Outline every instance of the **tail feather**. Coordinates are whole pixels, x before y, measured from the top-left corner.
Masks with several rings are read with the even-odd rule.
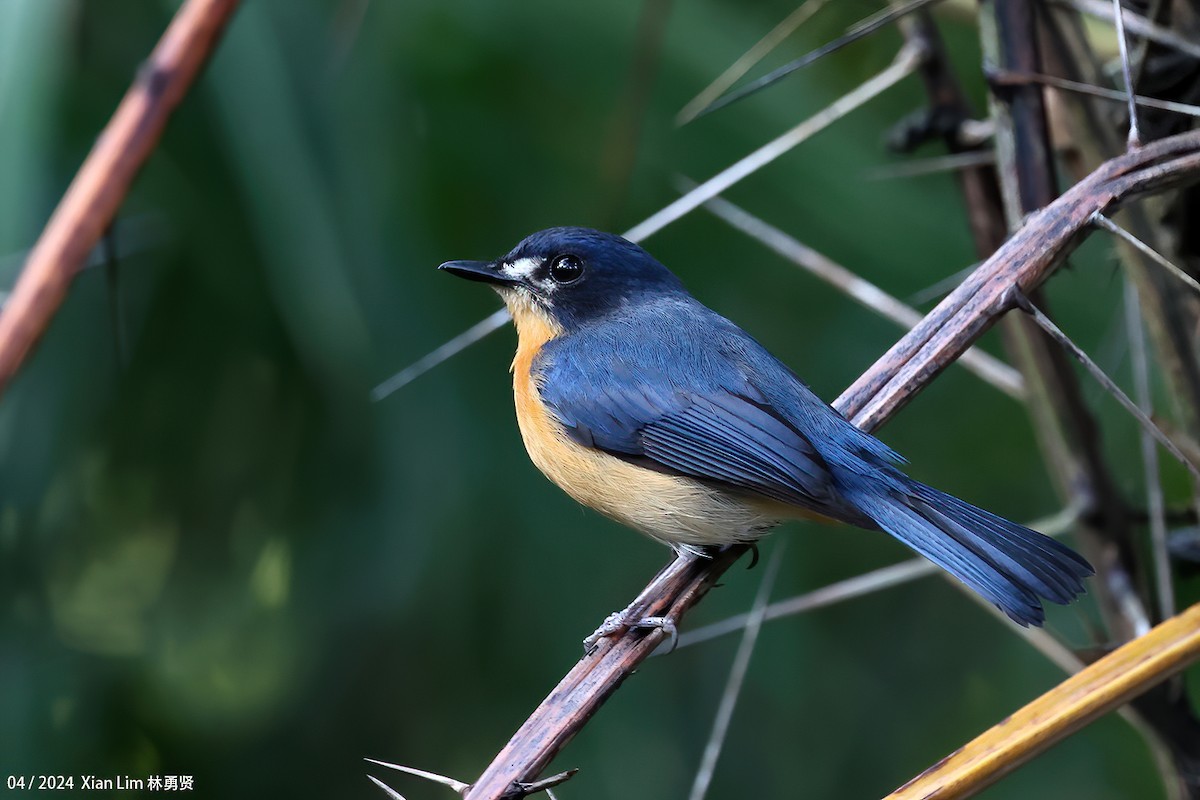
[[[923,503],[936,511],[939,505],[952,508],[959,520],[973,524],[996,540],[1006,540],[1022,557],[1022,566],[1036,575],[1033,587],[1039,595],[1060,604],[1066,604],[1085,591],[1081,579],[1094,573],[1090,564],[1071,549],[1049,537],[980,509],[954,497],[921,485],[917,494]]]
[[[901,493],[854,492],[853,501],[885,531],[950,573],[1021,625],[1041,625],[1045,618],[1041,598],[1064,605],[1085,591],[1081,579],[1095,573],[1086,560],[1059,542],[920,483],[911,480]]]

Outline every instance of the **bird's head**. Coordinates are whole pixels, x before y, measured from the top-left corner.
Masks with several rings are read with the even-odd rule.
[[[450,261],[438,268],[462,277],[488,283],[500,294],[519,326],[531,315],[559,332],[572,330],[592,319],[604,316],[624,306],[686,291],[677,277],[640,247],[619,236],[581,227],[557,227],[529,235],[506,255],[494,261]]]

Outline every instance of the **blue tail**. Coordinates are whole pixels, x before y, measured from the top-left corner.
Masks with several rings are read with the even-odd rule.
[[[1081,579],[1095,573],[1090,564],[1071,549],[1050,538],[925,485],[907,478],[904,493],[887,493],[844,490],[848,497],[886,532],[940,566],[1021,625],[1041,625],[1046,617],[1040,597],[1064,605],[1085,591]]]

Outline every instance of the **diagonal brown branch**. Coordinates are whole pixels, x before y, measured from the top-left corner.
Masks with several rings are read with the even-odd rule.
[[[173,110],[180,103],[219,40],[222,31],[238,5],[238,0],[189,0],[179,10],[98,139],[30,253],[25,266],[0,315],[0,393],[6,388],[64,300],[69,284],[116,215],[138,171],[154,149]]]
[[[883,424],[952,362],[1012,305],[1012,287],[1028,290],[1042,283],[1070,250],[1090,231],[1090,218],[1146,191],[1200,176],[1200,132],[1190,132],[1151,143],[1141,150],[1112,159],[1029,220],[1011,239],[849,388],[833,405],[867,431]],[[667,636],[661,629],[629,631],[603,639],[594,651],[584,656],[530,716],[465,794],[471,800],[522,797],[520,785],[535,778],[631,673]],[[680,558],[665,567],[634,602],[648,616],[668,616],[677,620],[696,604],[721,575],[745,552],[744,546],[724,550],[711,559]]]
[[[1027,292],[1042,283],[1087,232],[1090,215],[1101,209],[1115,208],[1136,196],[1195,178],[1200,165],[1200,132],[1193,131],[1153,142],[1138,151],[1108,160],[1044,209],[1030,216],[997,253],[979,268],[842,394],[835,405],[861,427],[869,430],[877,428],[976,340],[1013,301],[1007,294],[1013,285]]]

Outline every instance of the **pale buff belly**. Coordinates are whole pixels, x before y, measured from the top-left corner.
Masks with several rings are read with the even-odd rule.
[[[791,515],[778,503],[735,497],[691,479],[669,475],[630,464],[614,456],[573,442],[546,410],[531,382],[516,372],[515,391],[519,427],[530,458],[545,475],[577,501],[643,533],[679,549],[754,540]]]

